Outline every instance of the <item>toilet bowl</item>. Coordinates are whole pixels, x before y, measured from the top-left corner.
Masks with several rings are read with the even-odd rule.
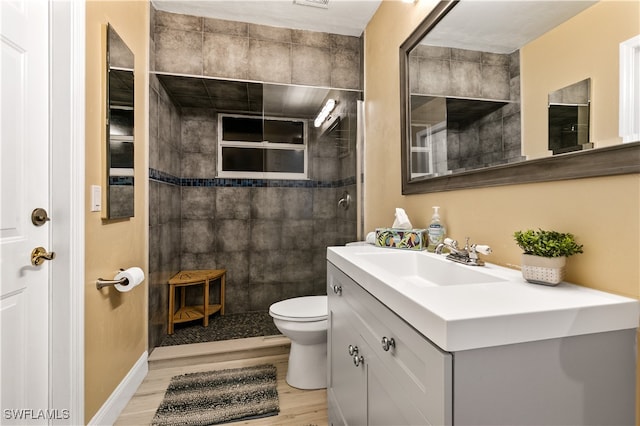
[[[291,340],[291,344],[286,381],[290,386],[301,389],[317,389],[326,388],[327,380],[326,374],[327,354],[327,319],[328,315],[327,296],[307,296],[288,299],[270,305],[269,313],[279,331]]]

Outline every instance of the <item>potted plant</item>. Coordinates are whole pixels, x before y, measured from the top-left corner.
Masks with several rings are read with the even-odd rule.
[[[525,231],[516,231],[513,236],[517,244],[523,251],[522,260],[522,275],[528,282],[547,285],[556,285],[564,279],[565,266],[567,257],[579,253],[583,253],[583,246],[577,243],[574,236],[570,233],[562,233],[555,231],[546,231],[541,229],[536,231],[530,229]]]

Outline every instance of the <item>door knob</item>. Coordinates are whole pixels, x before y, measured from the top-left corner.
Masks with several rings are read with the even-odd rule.
[[[31,261],[32,265],[37,266],[41,265],[46,260],[53,260],[55,257],[55,252],[48,252],[42,247],[37,247],[32,251],[31,256]]]
[[[46,210],[42,208],[37,208],[32,211],[31,217],[32,223],[36,226],[43,226],[46,222],[50,220],[50,218],[49,218]]]

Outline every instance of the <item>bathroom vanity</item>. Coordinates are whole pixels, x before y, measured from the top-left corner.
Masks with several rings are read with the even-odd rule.
[[[328,401],[329,423],[335,425],[502,425],[537,424],[578,425],[633,424],[635,420],[635,399],[636,333],[639,312],[638,301],[566,283],[551,287],[529,284],[515,271],[489,264],[481,268],[460,265],[430,253],[388,249],[368,246],[329,247],[327,254],[329,309],[328,340]]]

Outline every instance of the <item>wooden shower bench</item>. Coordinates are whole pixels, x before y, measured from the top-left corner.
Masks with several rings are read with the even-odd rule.
[[[209,316],[210,315],[219,311],[220,315],[224,315],[225,291],[225,269],[216,269],[214,270],[190,270],[180,271],[169,280],[169,295],[168,334],[174,334],[174,324],[195,320],[203,318],[203,326],[208,326]],[[187,287],[194,285],[203,285],[203,301],[202,305],[185,306],[185,291]],[[219,279],[220,285],[219,304],[209,304],[209,293],[210,283]],[[181,292],[180,308],[176,311],[175,305],[175,292],[176,288],[180,288]]]

